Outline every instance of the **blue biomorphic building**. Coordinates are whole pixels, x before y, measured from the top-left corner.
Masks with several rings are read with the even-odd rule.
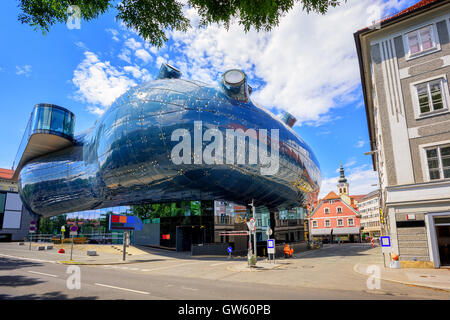
[[[137,204],[168,204],[179,209],[158,221],[160,230],[159,245],[183,247],[198,243],[233,242],[223,232],[238,230],[245,220],[238,216],[246,213],[245,207],[254,200],[259,216],[258,226],[261,233],[257,240],[264,241],[264,228],[278,229],[281,240],[295,242],[304,239],[302,228],[303,208],[306,202],[318,194],[321,180],[319,164],[311,149],[292,129],[295,118],[286,112],[280,119],[250,100],[251,90],[244,72],[237,70],[229,70],[223,74],[218,84],[212,85],[197,81],[182,79],[179,70],[164,63],[156,80],[134,87],[117,99],[96,122],[92,128],[78,135],[74,135],[75,115],[66,109],[52,104],[39,104],[34,107],[14,163],[14,179],[18,180],[20,196],[28,210],[45,217],[78,211]],[[290,220],[289,215],[297,223],[285,223],[286,235],[282,232],[285,220]],[[177,235],[185,241],[177,244]]]

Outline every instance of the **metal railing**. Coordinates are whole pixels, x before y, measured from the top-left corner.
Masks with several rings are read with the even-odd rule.
[[[97,234],[80,234],[73,237],[75,244],[123,244],[123,233],[99,233]],[[62,240],[62,234],[30,234],[24,240],[28,242],[36,242],[60,244]],[[63,243],[68,243],[72,242],[71,237],[64,237]]]

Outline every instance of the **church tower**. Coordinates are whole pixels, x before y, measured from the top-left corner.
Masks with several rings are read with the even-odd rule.
[[[337,187],[338,189],[338,193],[341,198],[348,203],[352,202],[351,201],[349,195],[349,182],[348,184],[346,177],[345,179],[344,169],[341,163],[340,170],[340,177],[338,181]]]

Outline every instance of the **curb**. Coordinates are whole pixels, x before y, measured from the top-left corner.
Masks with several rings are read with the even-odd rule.
[[[257,272],[268,271],[278,269],[284,265],[282,264],[278,264],[280,265],[277,265],[272,268],[256,267],[251,268],[253,267],[237,270],[235,267],[231,266],[227,266],[227,268],[226,269],[233,272]]]
[[[423,284],[420,284],[403,281],[390,279],[380,277],[380,280],[388,281],[390,282],[402,284],[410,286],[412,286],[430,289],[443,291],[446,292],[450,292],[450,289],[441,287]],[[364,276],[367,276],[367,274],[359,271],[356,267],[358,264],[354,266],[353,269],[354,272]]]
[[[108,262],[102,262],[104,263],[98,262],[89,262],[69,261],[57,261],[55,262],[59,264],[70,265],[110,265],[129,264],[146,262],[148,261],[132,261]]]

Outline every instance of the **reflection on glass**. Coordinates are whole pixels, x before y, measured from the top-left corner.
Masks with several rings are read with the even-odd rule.
[[[51,120],[51,130],[54,131],[59,132],[63,132],[64,119],[66,114],[65,112],[59,109],[55,108],[53,108]]]
[[[51,116],[51,111],[52,111],[50,107],[40,107],[39,110],[38,120],[36,129],[46,130],[50,130]]]

